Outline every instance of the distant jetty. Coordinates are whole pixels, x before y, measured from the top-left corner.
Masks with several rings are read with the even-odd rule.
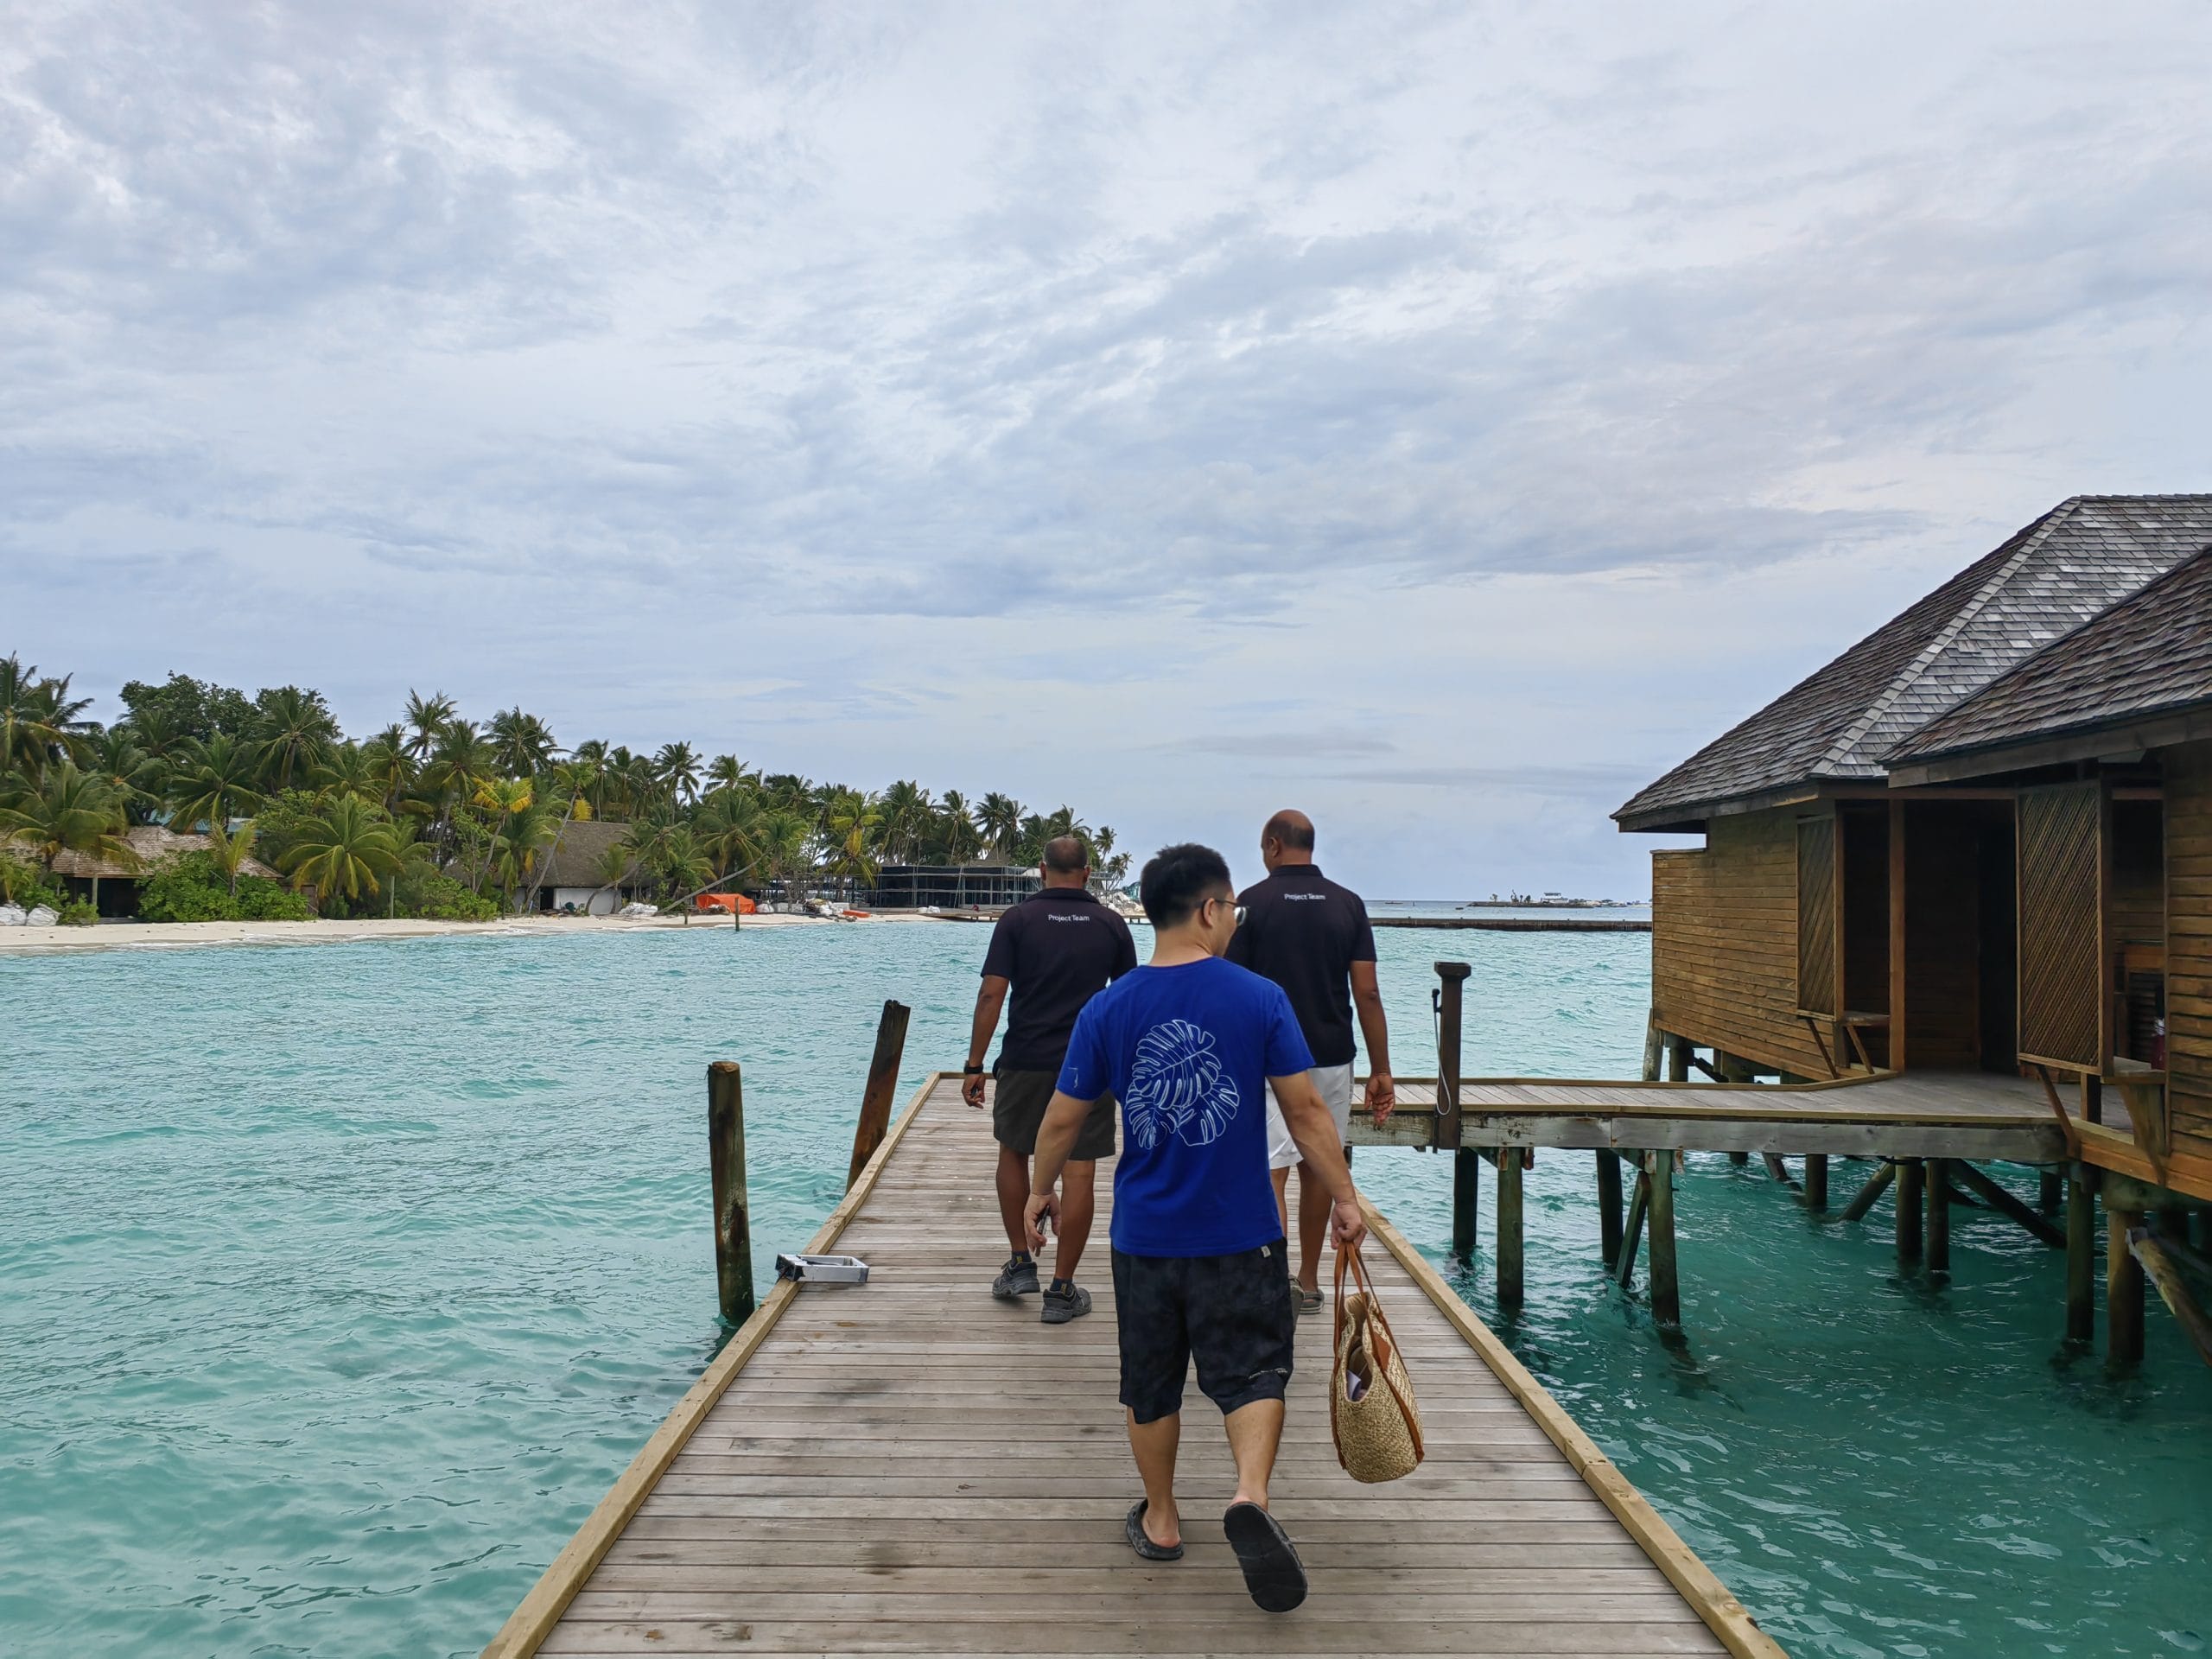
[[[1450,930],[1480,930],[1520,931],[1650,932],[1653,925],[1649,919],[1583,917],[1401,917],[1370,915],[1374,927]]]

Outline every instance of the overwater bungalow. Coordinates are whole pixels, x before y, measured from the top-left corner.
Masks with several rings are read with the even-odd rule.
[[[2190,1201],[2212,1200],[2212,496],[2078,497],[2063,503],[1637,795],[1613,815],[1624,831],[1702,832],[1703,847],[1654,853],[1654,1020],[1678,1077],[1694,1065],[1731,1078],[1824,1079],[1863,1071],[1970,1073],[2039,1080],[2082,1166],[2101,1173],[2107,1208],[2122,1216],[2164,1206],[2177,1237]]]

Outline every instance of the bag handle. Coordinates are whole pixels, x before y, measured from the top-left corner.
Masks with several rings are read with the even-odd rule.
[[[1376,1357],[1378,1364],[1387,1364],[1389,1351],[1395,1349],[1395,1333],[1381,1306],[1357,1246],[1349,1250],[1339,1249],[1336,1253],[1335,1275],[1334,1345],[1340,1348],[1344,1322],[1344,1283],[1348,1268],[1356,1288],[1363,1294],[1363,1305],[1370,1323],[1380,1329],[1386,1347]]]

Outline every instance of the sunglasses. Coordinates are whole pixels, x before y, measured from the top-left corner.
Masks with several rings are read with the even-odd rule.
[[[1232,908],[1235,925],[1240,927],[1245,924],[1248,915],[1248,907],[1242,904],[1235,904]],[[1210,899],[1205,902],[1209,906],[1230,903],[1230,901],[1219,899]]]

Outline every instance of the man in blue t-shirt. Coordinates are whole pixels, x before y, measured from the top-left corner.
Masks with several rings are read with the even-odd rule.
[[[1338,1250],[1355,1249],[1366,1230],[1332,1113],[1308,1075],[1313,1062],[1287,998],[1277,985],[1222,959],[1240,918],[1226,862],[1213,849],[1187,843],[1165,849],[1141,872],[1141,899],[1156,934],[1150,964],[1117,979],[1082,1009],[1039,1135],[1026,1217],[1033,1249],[1058,1215],[1056,1185],[1093,1102],[1109,1091],[1122,1104],[1123,1147],[1115,1179],[1111,1237],[1122,1403],[1145,1495],[1128,1514],[1124,1536],[1144,1560],[1173,1560],[1183,1554],[1173,1485],[1184,1377],[1195,1359],[1200,1389],[1222,1411],[1239,1478],[1224,1525],[1255,1601],[1266,1611],[1287,1611],[1304,1600],[1306,1580],[1293,1544],[1268,1510],[1268,1486],[1280,1443],[1296,1323],[1283,1230],[1268,1169],[1266,1090],[1272,1088],[1299,1150],[1332,1198],[1332,1231]]]

